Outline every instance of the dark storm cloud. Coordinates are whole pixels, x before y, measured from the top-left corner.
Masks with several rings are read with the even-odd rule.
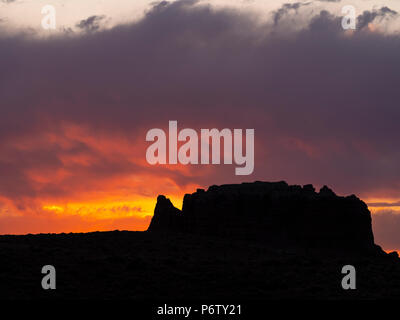
[[[78,23],[76,25],[78,28],[89,32],[96,31],[100,28],[100,22],[105,19],[105,16],[104,15],[100,16],[92,15],[94,16],[91,16],[86,19],[82,20]]]
[[[40,195],[40,190],[49,190],[48,186],[35,187],[26,171],[43,163],[53,170],[64,168],[57,145],[38,145],[40,152],[14,147],[12,141],[24,141],[46,132],[61,134],[57,129],[62,122],[88,127],[92,136],[111,133],[130,139],[139,156],[145,157],[145,132],[149,129],[167,125],[169,120],[178,120],[179,127],[208,128],[256,128],[256,150],[255,173],[249,180],[287,180],[291,183],[329,184],[339,193],[399,197],[400,153],[397,147],[400,136],[398,123],[400,92],[396,86],[400,81],[400,40],[398,36],[356,31],[351,37],[340,28],[340,18],[321,11],[310,22],[309,27],[290,34],[281,33],[278,21],[273,27],[259,23],[253,16],[230,10],[216,10],[206,6],[194,5],[194,1],[180,1],[169,4],[165,2],[158,5],[139,22],[99,32],[37,40],[21,36],[0,38],[0,91],[2,116],[0,120],[0,144],[9,144],[2,152],[0,171],[5,174],[0,192],[9,197],[13,194]],[[232,168],[216,167],[209,176],[195,166],[191,175],[165,170],[166,174],[182,185],[191,181],[205,185],[243,180],[243,176],[234,178]],[[115,159],[104,163],[101,170],[105,176],[126,167],[127,172],[146,170],[162,175],[163,168],[142,168]],[[95,179],[95,172],[87,167],[87,179]],[[101,164],[106,153],[95,153]],[[85,177],[85,166],[79,168],[80,176]],[[143,141],[143,145],[135,145],[135,137]],[[56,191],[63,192],[60,185]]]
[[[383,7],[378,10],[374,10],[370,11],[367,10],[362,13],[364,14],[359,15],[357,19],[358,22],[357,25],[358,28],[361,29],[368,25],[368,24],[373,22],[376,18],[382,20],[386,18],[392,18],[398,14],[397,12],[387,7]]]
[[[276,10],[273,17],[274,25],[277,25],[282,17],[286,15],[293,13],[291,12],[297,13],[299,8],[305,6],[309,5],[312,3],[310,2],[305,3],[303,2],[298,2],[296,3],[286,3],[281,6],[282,7],[277,10]]]

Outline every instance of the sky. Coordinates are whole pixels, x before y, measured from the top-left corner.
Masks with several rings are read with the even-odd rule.
[[[165,2],[116,0],[56,1],[0,0],[0,234],[18,234],[48,232],[83,232],[101,230],[145,230],[150,221],[158,194],[167,195],[179,208],[184,194],[215,184],[284,180],[291,184],[312,184],[318,188],[327,185],[340,195],[355,194],[367,203],[372,212],[375,241],[386,249],[400,249],[400,151],[399,147],[400,91],[397,87],[400,83],[400,5],[399,1],[222,1],[177,1]],[[255,170],[251,176],[235,176],[234,165],[149,165],[146,161],[146,132],[154,127],[167,129],[169,120],[177,120],[179,128],[232,128],[255,128]],[[49,3],[56,8],[56,30],[44,30],[41,25],[41,8]],[[343,30],[341,8],[350,4],[356,8],[357,30]]]

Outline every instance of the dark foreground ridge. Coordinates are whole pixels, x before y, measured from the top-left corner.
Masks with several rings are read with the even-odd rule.
[[[0,236],[0,299],[55,299],[59,298],[76,299],[94,298],[142,300],[178,305],[184,301],[215,303],[222,301],[230,304],[271,299],[400,299],[400,265],[397,253],[387,254],[374,244],[371,226],[371,216],[365,204],[354,196],[338,197],[325,186],[317,193],[312,186],[288,186],[285,182],[273,183],[256,182],[237,185],[211,186],[207,191],[201,190],[185,196],[182,211],[175,208],[167,198],[159,195],[154,216],[148,232],[113,231],[82,234],[48,234],[17,236]],[[57,290],[43,290],[41,286],[43,276],[41,272],[43,265],[53,265],[57,272]],[[341,283],[343,278],[342,267],[349,264],[356,268],[357,290],[343,290]]]
[[[154,215],[148,230],[152,232],[180,232],[194,234],[222,236],[226,238],[236,238],[254,240],[259,240],[277,247],[299,246],[311,248],[316,247],[332,250],[345,251],[375,251],[380,249],[375,246],[371,224],[371,215],[366,204],[355,196],[341,197],[325,186],[317,193],[312,185],[299,186],[295,185],[290,186],[285,182],[255,182],[232,185],[212,186],[206,191],[200,188],[194,194],[186,194],[183,201],[182,211],[174,207],[170,201],[164,196],[158,197]]]

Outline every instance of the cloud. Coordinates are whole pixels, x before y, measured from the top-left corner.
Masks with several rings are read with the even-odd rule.
[[[277,25],[283,16],[290,14],[293,12],[298,13],[299,8],[304,7],[302,6],[307,6],[311,4],[311,2],[297,2],[295,3],[286,3],[281,6],[282,7],[277,10],[276,10],[273,16],[274,25]]]
[[[385,19],[389,19],[394,17],[398,15],[399,14],[395,11],[385,6],[386,7],[383,7],[378,10],[375,9],[371,11],[366,10],[362,14],[357,17],[357,22],[358,20],[357,27],[360,29],[362,29],[370,24],[376,20],[378,20],[381,22]]]
[[[390,202],[392,203],[384,202],[375,202],[373,203],[368,203],[368,206],[371,207],[400,207],[400,202]]]
[[[104,15],[98,16],[95,15],[91,16],[86,19],[82,20],[78,23],[76,25],[78,28],[88,32],[91,32],[99,30],[100,26],[100,22],[104,20],[106,18]]]
[[[43,205],[58,205],[68,202],[76,204],[99,201],[99,207],[108,202],[149,198],[161,193],[177,197],[199,186],[242,181],[230,166],[149,166],[145,160],[146,147],[145,134],[152,128],[166,128],[169,120],[178,120],[178,128],[254,128],[256,133],[255,173],[247,180],[286,180],[290,183],[328,185],[340,194],[355,193],[363,197],[400,198],[398,162],[400,154],[395,147],[400,137],[398,122],[400,93],[395,84],[400,83],[400,40],[398,35],[364,31],[347,34],[341,28],[341,18],[322,10],[307,18],[304,28],[287,31],[281,18],[264,23],[253,14],[233,10],[217,9],[190,1],[157,4],[141,21],[104,30],[34,39],[26,35],[0,35],[0,91],[2,110],[0,121],[0,197],[7,205],[7,215],[41,215]],[[99,19],[87,20],[81,25],[91,31]],[[296,15],[296,8],[287,8],[283,15]]]

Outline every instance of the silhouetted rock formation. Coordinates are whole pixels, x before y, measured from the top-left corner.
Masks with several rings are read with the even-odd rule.
[[[182,211],[174,207],[170,201],[162,195],[158,197],[155,213],[148,230],[152,232],[181,232],[188,233],[261,240],[276,246],[295,246],[314,247],[343,250],[376,250],[371,224],[371,216],[366,204],[355,196],[339,197],[325,185],[318,194],[312,185],[306,185],[302,187],[297,185],[290,186],[285,182],[256,182],[232,185],[212,186],[206,191],[199,188],[194,194],[185,194]]]
[[[154,215],[149,228],[156,230],[167,230],[165,231],[171,230],[176,231],[181,228],[180,220],[181,221],[180,217],[181,211],[173,206],[173,205],[169,199],[162,195],[157,197],[157,203],[154,211]]]
[[[159,196],[152,221],[148,232],[98,232],[83,234],[0,236],[0,299],[116,299],[132,299],[138,301],[187,301],[222,300],[255,301],[285,299],[400,299],[400,261],[396,252],[387,254],[374,245],[370,214],[365,204],[354,196],[338,197],[329,188],[324,187],[317,193],[312,185],[290,186],[283,182],[273,183],[258,182],[236,185],[212,186],[207,191],[201,190],[184,197],[183,210],[177,210],[165,196]],[[40,270],[44,264],[53,264],[62,275],[57,279],[57,290],[43,290],[40,284]],[[357,290],[343,290],[341,286],[342,276],[341,271],[344,265],[351,265],[356,268]]]

